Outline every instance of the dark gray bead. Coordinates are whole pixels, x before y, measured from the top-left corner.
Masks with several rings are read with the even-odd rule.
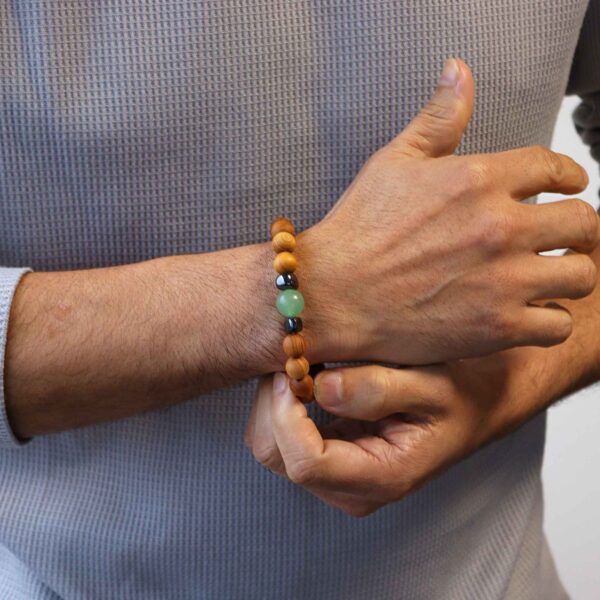
[[[298,289],[298,280],[294,273],[284,273],[278,275],[276,279],[276,286],[279,290],[292,289]]]
[[[290,318],[286,318],[284,322],[284,328],[287,333],[297,333],[302,331],[303,325],[301,317],[292,317]]]

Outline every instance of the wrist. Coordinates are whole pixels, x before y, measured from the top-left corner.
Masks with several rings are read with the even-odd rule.
[[[261,243],[205,254],[177,256],[161,258],[160,271],[169,273],[166,286],[175,288],[177,298],[181,300],[176,308],[178,346],[185,348],[189,363],[186,367],[193,376],[198,391],[281,370],[286,359],[281,346],[283,335],[280,316],[275,307],[273,266],[273,252],[269,243]],[[213,357],[214,368],[206,369],[206,355]]]
[[[346,287],[336,268],[334,261],[329,258],[332,254],[318,227],[314,226],[297,235],[297,247],[299,288],[305,299],[305,308],[302,316],[304,325],[303,333],[307,342],[307,358],[311,364],[356,360],[359,355],[359,332],[357,326],[358,319],[354,316],[344,295]]]

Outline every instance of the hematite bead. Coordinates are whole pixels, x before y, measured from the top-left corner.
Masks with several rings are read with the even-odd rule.
[[[276,286],[279,290],[292,289],[298,289],[298,279],[294,273],[284,273],[277,276],[276,281]]]
[[[280,292],[276,301],[276,306],[279,312],[285,317],[297,317],[302,311],[304,307],[304,299],[302,294],[297,290],[287,289]]]
[[[284,329],[287,334],[293,333],[297,333],[302,331],[303,325],[302,319],[299,316],[294,318],[286,318],[284,322]]]

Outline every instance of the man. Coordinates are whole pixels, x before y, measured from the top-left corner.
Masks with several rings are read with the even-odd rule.
[[[5,335],[2,482],[0,508],[0,588],[3,598],[564,598],[541,528],[542,505],[540,476],[546,405],[597,377],[599,304],[596,282],[598,219],[582,202],[570,199],[539,207],[518,202],[547,190],[570,196],[584,189],[588,178],[571,159],[545,150],[564,90],[584,96],[577,120],[587,142],[597,143],[598,2],[560,0],[539,15],[527,2],[485,5],[472,0],[443,3],[210,3],[145,1],[110,4],[1,3],[2,109],[0,125],[2,224],[2,324]],[[317,377],[317,401],[339,420],[307,419],[305,407],[286,391],[285,379],[263,377],[246,427],[256,376],[282,370],[281,329],[275,313],[270,248],[264,241],[272,217],[289,215],[304,232],[298,237],[301,285],[307,300],[305,318],[310,362],[362,361],[365,366],[327,370]],[[433,99],[424,105],[443,56],[463,56],[479,85],[475,114],[473,77],[465,62],[448,60]],[[245,431],[246,444],[278,477],[256,464],[241,442]],[[569,247],[564,257],[539,257],[539,251]]]

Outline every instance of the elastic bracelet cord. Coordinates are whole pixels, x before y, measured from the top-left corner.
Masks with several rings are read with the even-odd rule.
[[[302,320],[299,315],[304,308],[304,299],[302,294],[298,289],[298,279],[295,273],[297,266],[297,260],[293,253],[296,247],[295,229],[292,223],[286,218],[276,218],[271,225],[271,238],[273,248],[277,254],[274,260],[274,267],[277,275],[275,283],[279,292],[276,302],[277,309],[285,319],[284,323],[285,337],[283,341],[283,348],[287,358],[285,366],[285,370],[290,378],[290,387],[293,393],[304,402],[309,402],[313,399],[314,383],[313,379],[309,372],[310,366],[305,356],[306,348],[306,340],[301,333],[303,326]]]

